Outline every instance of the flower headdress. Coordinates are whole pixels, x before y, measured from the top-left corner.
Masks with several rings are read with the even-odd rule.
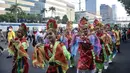
[[[48,21],[46,26],[47,28],[47,30],[51,28],[53,29],[57,29],[57,24],[55,20],[53,19],[49,19],[49,21]]]

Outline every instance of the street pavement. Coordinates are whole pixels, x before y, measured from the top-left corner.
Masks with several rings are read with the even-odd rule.
[[[116,55],[116,57],[114,59],[112,64],[110,64],[108,69],[106,71],[105,69],[103,73],[130,73],[130,41],[126,42],[121,44],[121,53]],[[0,57],[0,73],[11,73],[12,65],[12,58],[8,59],[6,57],[8,56],[8,52],[6,50]],[[45,69],[34,68],[32,65],[32,59],[31,59],[28,61],[29,63],[29,68],[30,66],[29,71],[29,73],[45,73]],[[32,57],[33,49],[33,48],[30,43],[30,46],[28,50],[28,55],[29,53],[30,58]],[[67,73],[76,73],[76,68],[70,68]],[[0,46],[5,47],[3,48],[7,49],[7,44],[3,43],[5,42],[0,42]],[[76,57],[76,62],[78,59],[78,57]]]

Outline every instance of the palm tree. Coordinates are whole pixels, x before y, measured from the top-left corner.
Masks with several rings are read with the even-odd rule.
[[[47,9],[45,8],[44,7],[41,11],[41,22],[42,20],[43,14],[45,19],[45,12],[47,12]]]
[[[53,14],[56,10],[56,8],[52,6],[52,7],[49,8],[49,11],[53,11],[52,12],[51,18],[53,15]]]
[[[10,13],[14,14],[16,21],[16,23],[18,18],[17,17],[18,14],[23,12],[22,8],[18,6],[20,5],[16,3],[17,4],[12,5],[10,8],[6,8],[6,10],[12,12]]]

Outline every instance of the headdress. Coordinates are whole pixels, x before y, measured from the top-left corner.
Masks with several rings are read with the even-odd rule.
[[[47,30],[51,28],[56,30],[57,28],[57,24],[55,20],[53,19],[49,19],[49,21],[48,21],[46,26],[47,28]]]
[[[110,29],[110,24],[106,24],[106,27],[107,25]]]
[[[84,17],[82,18],[81,19],[79,25],[80,28],[87,27],[88,27],[88,20]]]
[[[96,18],[94,21],[94,25],[96,26],[99,22]]]
[[[66,27],[66,29],[71,30],[72,30],[73,26],[72,23],[73,25],[72,21],[68,21]]]
[[[19,28],[20,30],[21,32],[22,30],[22,33],[25,37],[27,34],[27,28],[25,24],[23,23],[22,23]]]

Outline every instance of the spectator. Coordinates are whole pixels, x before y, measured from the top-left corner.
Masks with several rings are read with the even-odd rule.
[[[8,44],[9,44],[11,40],[15,38],[15,31],[14,33],[13,29],[11,25],[9,28],[8,36],[7,34],[8,38],[7,36]],[[8,55],[10,56],[7,56],[7,58],[11,58],[13,56]]]
[[[127,32],[128,39],[130,39],[130,27]]]
[[[32,35],[30,29],[29,31],[29,27],[28,26],[27,38],[28,41],[29,39],[31,44],[32,41]]]

